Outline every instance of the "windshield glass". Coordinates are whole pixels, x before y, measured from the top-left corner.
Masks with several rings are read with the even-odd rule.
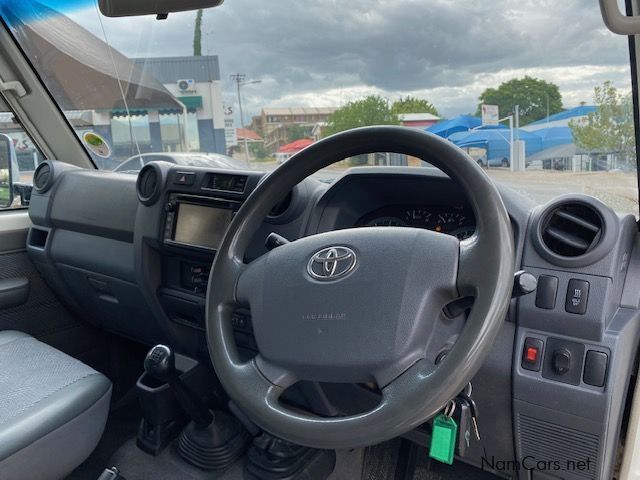
[[[584,1],[547,2],[518,0],[353,2],[317,3],[234,0],[214,9],[173,14],[163,21],[153,17],[105,18],[92,0],[23,0],[19,2],[0,1],[0,13],[99,168],[135,171],[145,162],[123,163],[144,153],[198,153],[189,164],[272,170],[304,147],[332,133],[363,125],[394,124],[430,131],[465,149],[495,180],[507,184],[539,203],[563,193],[580,192],[597,196],[619,212],[639,213],[628,38],[607,32],[596,3]],[[350,157],[318,174],[328,182],[353,165],[426,166],[421,160],[392,152]],[[232,159],[205,157],[204,152],[225,155]]]

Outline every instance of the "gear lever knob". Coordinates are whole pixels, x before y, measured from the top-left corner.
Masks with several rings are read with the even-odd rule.
[[[175,366],[175,355],[171,348],[165,345],[160,344],[153,347],[148,353],[144,361],[144,369],[147,374],[160,381],[167,383],[173,392],[178,402],[193,421],[198,425],[204,427],[208,426],[213,420],[213,416],[209,410],[202,402],[183,382]]]
[[[144,369],[147,374],[156,379],[162,382],[167,382],[173,379],[177,376],[177,372],[175,368],[175,356],[171,348],[165,345],[160,344],[153,347],[148,353],[144,361]]]

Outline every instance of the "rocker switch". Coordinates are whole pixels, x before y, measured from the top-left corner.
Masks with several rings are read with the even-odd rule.
[[[568,284],[565,306],[566,312],[576,314],[585,314],[586,311],[590,285],[588,281],[577,279],[571,279]]]

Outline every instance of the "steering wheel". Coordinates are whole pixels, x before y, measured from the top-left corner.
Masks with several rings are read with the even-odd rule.
[[[209,280],[206,302],[208,347],[215,371],[231,399],[262,429],[294,443],[317,448],[344,448],[374,444],[401,435],[432,417],[465,387],[482,363],[497,336],[509,305],[514,271],[514,244],[510,221],[498,191],[487,175],[466,153],[438,136],[405,127],[377,126],[351,130],[328,137],[304,149],[267,176],[250,195],[233,220],[217,252]],[[351,156],[377,152],[396,152],[418,157],[441,169],[462,187],[476,216],[476,232],[466,240],[422,229],[395,227],[374,227],[347,229],[311,235],[278,247],[246,265],[243,260],[252,237],[274,205],[299,182],[324,167]],[[285,406],[279,399],[285,389],[300,380],[327,382],[376,382],[382,394],[380,402],[372,410],[349,416],[326,418]],[[427,349],[443,346],[431,345],[437,319],[446,304],[462,296],[475,296],[473,307],[454,345],[439,363],[427,359]],[[232,311],[249,307],[259,353],[251,361],[241,362],[235,343],[231,321]]]

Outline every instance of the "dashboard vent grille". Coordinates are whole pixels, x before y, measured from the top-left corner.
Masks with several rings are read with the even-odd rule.
[[[150,205],[156,200],[159,192],[160,184],[160,175],[158,170],[154,168],[153,164],[149,164],[140,171],[137,181],[137,191],[139,199],[143,204]]]
[[[588,205],[576,203],[566,203],[555,208],[547,215],[541,226],[542,241],[549,250],[558,255],[565,257],[575,257],[583,255],[597,246],[601,238],[603,225],[602,219],[598,212]]]
[[[576,477],[595,480],[598,476],[599,444],[600,440],[599,436],[522,414],[517,414],[517,442],[522,459],[527,458],[523,467],[535,467],[537,462],[554,462],[549,464],[559,466],[561,470],[556,473],[560,478],[563,473],[570,473],[572,477]],[[588,468],[584,469],[571,468],[572,465],[577,465],[580,461],[584,465],[588,459]]]
[[[37,192],[41,193],[45,191],[51,186],[53,174],[51,166],[49,163],[46,162],[41,164],[37,167],[33,177],[33,184],[34,188]]]

